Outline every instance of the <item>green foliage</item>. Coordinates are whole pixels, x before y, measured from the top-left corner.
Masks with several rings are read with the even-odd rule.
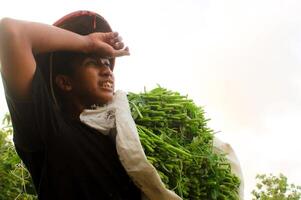
[[[186,96],[182,96],[178,93],[159,87],[147,92],[138,94],[130,93],[128,97],[131,107],[133,117],[136,123],[142,146],[149,161],[154,165],[166,186],[174,191],[185,200],[201,200],[199,199],[214,200],[226,199],[229,200],[238,200],[238,190],[240,183],[239,178],[232,174],[230,164],[224,155],[213,152],[213,141],[214,135],[213,130],[207,127],[207,120],[204,116],[204,112],[202,108],[197,106]]]
[[[3,122],[3,126],[0,130],[0,200],[33,200],[37,199],[35,195],[35,191],[30,177],[29,173],[20,160],[15,150],[13,143],[11,141],[12,133],[12,129],[10,117],[7,113],[4,118]]]
[[[259,182],[256,185],[256,189],[252,190],[253,200],[300,200],[301,198],[301,187],[293,184],[288,184],[287,179],[287,177],[282,174],[278,175],[280,176],[275,176],[271,174],[267,175],[265,174],[261,174],[256,176],[256,178]]]

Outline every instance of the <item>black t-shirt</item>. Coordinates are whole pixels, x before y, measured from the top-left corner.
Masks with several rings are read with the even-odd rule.
[[[110,137],[106,136],[78,121],[73,121],[63,115],[54,105],[40,70],[37,67],[32,83],[31,100],[27,101],[18,101],[10,95],[9,89],[5,86],[6,97],[9,110],[11,115],[14,131],[14,141],[17,152],[25,164],[32,176],[38,195],[41,200],[124,200],[132,200],[141,199],[141,193],[130,179],[119,161],[114,142]]]

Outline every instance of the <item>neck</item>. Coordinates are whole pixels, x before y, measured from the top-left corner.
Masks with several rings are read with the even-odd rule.
[[[78,102],[73,100],[74,101],[70,100],[66,100],[68,101],[64,101],[64,103],[62,105],[62,109],[67,117],[68,117],[73,120],[79,120],[79,117],[81,113],[85,108],[83,105]]]

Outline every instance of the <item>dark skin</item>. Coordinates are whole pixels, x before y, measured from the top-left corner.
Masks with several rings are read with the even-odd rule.
[[[114,93],[114,75],[110,67],[110,61],[107,59],[99,58],[96,56],[87,56],[82,62],[74,66],[75,69],[73,74],[69,76],[59,74],[55,78],[55,82],[56,84],[62,92],[63,99],[63,109],[68,113],[70,118],[77,120],[79,119],[79,116],[83,109],[89,108],[94,104],[98,105],[102,105],[107,103],[111,101],[113,97]]]
[[[38,23],[22,21],[8,18],[3,18],[0,23],[0,48],[1,72],[4,79],[6,80],[7,86],[15,97],[22,100],[30,99],[30,90],[32,81],[36,68],[36,62],[34,58],[34,54],[57,51],[74,51],[90,55],[95,55],[94,58],[112,58],[127,55],[129,55],[129,49],[125,47],[117,32],[102,33],[98,32],[84,36],[52,26]],[[55,78],[56,83],[65,94],[65,98],[70,102],[66,108],[73,118],[78,118],[80,112],[84,109],[95,103],[100,104],[104,104],[112,99],[113,91],[102,87],[105,82],[111,81],[114,87],[114,80],[112,71],[104,65],[97,64],[97,61],[87,63],[86,58],[76,69],[74,75],[70,76],[66,76],[62,75]]]

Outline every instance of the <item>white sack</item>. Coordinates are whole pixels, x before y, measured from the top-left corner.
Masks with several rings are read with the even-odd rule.
[[[81,113],[80,118],[82,122],[106,135],[110,134],[110,130],[116,127],[117,131],[116,138],[116,146],[120,161],[127,172],[136,185],[136,186],[140,188],[143,193],[143,200],[181,200],[181,198],[172,191],[168,190],[164,185],[159,176],[155,168],[149,163],[143,150],[135,123],[131,115],[126,93],[122,91],[116,91],[112,103],[109,104],[103,107],[99,107],[93,110],[86,109]],[[243,179],[240,166],[237,158],[233,150],[229,144],[224,143],[215,137],[214,142],[214,149],[226,153],[232,168],[232,170],[241,180],[240,195],[240,199],[243,200]]]
[[[82,122],[96,129],[105,134],[109,133],[110,129],[115,127],[115,123],[116,123],[117,134],[116,137],[116,146],[120,161],[127,172],[136,185],[140,188],[144,195],[143,199],[156,200],[181,200],[181,198],[172,191],[168,190],[164,185],[159,176],[155,168],[148,162],[140,141],[136,126],[131,114],[126,94],[121,91],[117,91],[114,96],[113,102],[106,106],[96,110],[85,110],[81,113],[80,118]],[[113,124],[112,119],[115,114],[115,122]]]

